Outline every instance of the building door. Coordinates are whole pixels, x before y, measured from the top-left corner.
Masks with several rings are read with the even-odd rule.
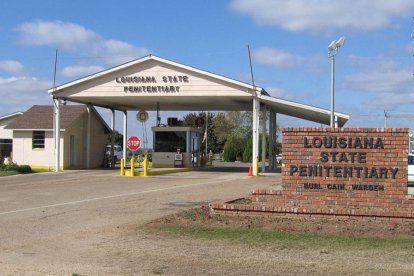
[[[77,165],[76,151],[75,135],[70,135],[70,167],[76,167]]]

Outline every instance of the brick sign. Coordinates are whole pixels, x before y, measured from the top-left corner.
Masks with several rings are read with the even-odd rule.
[[[283,152],[282,175],[282,189],[267,190],[259,189],[252,191],[251,204],[240,204],[229,202],[212,202],[209,207],[215,212],[262,213],[277,215],[297,215],[302,214],[307,216],[326,217],[363,218],[383,220],[397,219],[414,222],[414,196],[408,194],[407,182],[408,160],[408,129],[340,128],[335,129],[311,128],[284,128],[282,146]]]
[[[402,176],[399,166],[405,161],[407,153],[401,152],[395,146],[395,142],[402,142],[401,138],[389,136],[383,133],[379,135],[369,136],[365,134],[358,135],[353,133],[319,133],[314,136],[302,136],[293,140],[286,139],[289,149],[290,142],[302,142],[302,150],[304,158],[295,164],[295,158],[288,158],[289,167],[287,169],[290,176],[298,176],[314,180],[311,182],[306,181],[302,187],[307,190],[321,190],[325,188],[331,190],[338,190],[340,191],[348,189],[354,190],[383,191],[385,190],[384,180],[396,179],[400,174]],[[397,160],[399,156],[401,160]]]
[[[339,128],[335,129],[307,128],[285,128],[283,132],[283,149],[284,163],[282,168],[283,194],[290,199],[291,205],[304,207],[308,212],[314,210],[324,210],[323,213],[342,214],[357,214],[370,216],[375,215],[413,217],[412,208],[414,203],[407,194],[408,138],[408,129]]]

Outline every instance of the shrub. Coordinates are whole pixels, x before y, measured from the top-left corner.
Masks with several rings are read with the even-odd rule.
[[[226,142],[224,146],[224,150],[223,157],[224,161],[229,162],[233,162],[237,160],[242,160],[243,158],[244,147],[246,143],[246,139],[241,132],[234,132],[230,134],[229,135]]]
[[[246,142],[245,148],[243,154],[243,162],[249,163],[247,162],[252,162],[252,151],[253,143],[252,138],[248,138],[250,139]]]
[[[6,164],[2,163],[4,164],[0,164],[0,170],[3,171],[18,171],[19,166],[18,165],[14,163]]]
[[[15,171],[19,173],[31,173],[32,171],[31,167],[28,165],[22,165],[20,166],[14,163],[9,163],[11,164],[0,164],[0,171]]]
[[[31,173],[32,171],[31,167],[28,165],[21,165],[20,167],[19,165],[17,171],[20,173]]]

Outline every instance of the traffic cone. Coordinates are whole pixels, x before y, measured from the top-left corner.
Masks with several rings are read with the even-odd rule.
[[[249,167],[248,176],[253,176],[252,171],[252,166],[250,165]]]

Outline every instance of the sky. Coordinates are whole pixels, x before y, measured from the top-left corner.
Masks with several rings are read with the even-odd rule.
[[[344,45],[339,49],[335,59],[335,111],[351,115],[346,127],[384,127],[387,120],[387,127],[408,127],[414,133],[414,40],[411,36],[414,29],[414,1],[400,0],[227,0],[177,0],[173,1],[157,0],[107,0],[103,1],[79,0],[17,0],[0,1],[0,116],[26,110],[34,104],[52,104],[47,90],[53,86],[55,53],[58,48],[56,85],[72,81],[82,77],[150,54],[248,83],[251,79],[247,45],[250,46],[255,83],[274,97],[330,109],[330,85],[331,73],[328,46],[332,41],[344,36],[346,40]],[[280,115],[277,122],[280,127],[305,126],[321,126],[311,122]],[[182,113],[161,112],[162,117],[182,117]],[[142,130],[137,123],[129,121],[138,136]],[[155,124],[155,114],[151,112],[147,128]],[[117,114],[117,129],[122,130],[121,114]],[[99,110],[109,124],[109,111]]]

